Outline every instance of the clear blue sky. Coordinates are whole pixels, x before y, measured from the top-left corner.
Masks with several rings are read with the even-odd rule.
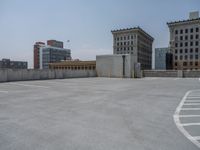
[[[29,67],[32,67],[33,61],[33,44],[37,41],[45,41],[49,39],[54,39],[64,41],[66,48],[71,48],[73,58],[78,58],[84,60],[94,59],[97,54],[112,54],[112,35],[110,31],[113,29],[124,28],[138,26],[142,27],[146,31],[155,38],[154,47],[164,47],[168,46],[169,40],[169,34],[166,22],[187,19],[189,11],[200,11],[200,0],[0,0],[0,58],[10,58],[16,60],[25,60],[29,62]],[[65,42],[70,39],[70,43]]]

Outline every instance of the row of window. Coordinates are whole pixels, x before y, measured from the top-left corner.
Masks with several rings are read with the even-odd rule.
[[[64,67],[60,66],[61,67],[58,66],[56,67],[52,67],[53,69],[62,69],[75,70],[95,70],[96,67],[94,66],[68,66]],[[50,68],[51,68],[51,67],[50,67]]]
[[[199,46],[199,41],[193,42],[192,40],[190,43],[190,46],[195,46],[193,45],[198,46]],[[179,43],[175,43],[175,47],[179,47],[177,46],[183,47],[183,43],[181,42]],[[184,43],[185,46],[189,46],[189,43],[187,42]],[[195,43],[195,44],[194,45],[194,43]]]
[[[188,59],[188,55],[185,55],[184,58],[186,61]],[[199,57],[198,55],[195,55],[195,58],[196,60],[200,58]],[[179,59],[182,60],[183,60],[183,56],[181,56],[183,55],[179,56]],[[190,59],[192,60],[194,58],[193,55],[190,55]],[[173,57],[176,59],[174,60],[178,60],[178,57],[178,56]]]
[[[179,53],[181,53],[185,52],[186,53],[190,52],[191,53],[195,52],[196,53],[200,52],[199,51],[198,47],[197,49],[196,47],[195,50],[192,48],[191,47],[190,51],[187,49],[184,50],[184,52],[182,48],[181,50],[180,48]],[[179,50],[175,49],[175,54],[177,54],[178,52],[178,51]]]
[[[120,51],[125,50],[134,50],[134,48],[132,47],[126,47],[122,48],[118,48],[115,50],[119,51],[122,50]]]
[[[188,29],[182,30],[184,29],[176,30],[175,29],[175,34],[182,34],[184,33],[182,32],[187,33],[190,31],[190,33],[193,33],[194,31],[199,32],[199,28],[197,27],[195,28]]]
[[[187,65],[194,66],[192,65],[198,66],[199,63],[197,62],[183,62],[183,66],[189,66]],[[178,66],[178,63],[176,62],[173,64],[176,66]],[[180,62],[179,63],[180,65]]]
[[[133,54],[133,52],[118,52],[115,54]]]
[[[116,36],[115,41],[126,40],[128,40],[136,38],[136,35],[127,35],[129,36],[117,37]]]
[[[124,46],[129,45],[131,44],[132,45],[135,43],[133,41],[129,42],[130,41],[126,42],[117,42],[117,46],[118,46],[122,45],[120,46],[126,45]]]
[[[199,39],[199,35],[197,33],[194,37],[194,35],[189,35],[191,36],[185,35],[184,38],[186,40],[188,40],[188,37],[190,37],[190,40],[193,40],[195,36],[195,39]],[[181,42],[183,40],[183,36],[180,36],[179,40],[180,38]],[[174,38],[177,40],[178,40],[178,37]]]

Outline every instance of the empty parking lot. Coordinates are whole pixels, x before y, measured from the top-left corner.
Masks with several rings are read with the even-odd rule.
[[[30,81],[18,82],[0,83],[0,149],[3,150],[61,150],[65,149],[74,150],[134,150],[197,150],[200,137],[200,99],[200,92],[197,91],[200,87],[199,79],[158,78],[130,79],[89,78],[83,78],[81,79],[47,80],[43,81]],[[196,138],[196,144],[191,142],[185,134],[181,132],[184,131],[192,137]],[[180,121],[175,123],[174,118],[178,118]],[[179,112],[176,114],[177,107]],[[186,95],[189,90],[191,92]]]

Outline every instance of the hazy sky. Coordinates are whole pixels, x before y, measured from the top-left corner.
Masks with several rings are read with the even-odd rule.
[[[155,38],[154,47],[164,47],[168,46],[169,38],[168,28],[165,22],[187,19],[189,11],[200,11],[200,0],[0,0],[0,59],[4,58],[8,58],[16,60],[23,60],[28,61],[30,67],[32,67],[33,61],[33,44],[37,41],[42,41],[44,42],[49,39],[54,39],[64,41],[65,45],[65,48],[70,48],[72,53],[72,57],[84,60],[95,59],[96,54],[112,54],[112,37],[111,30],[115,29],[139,26],[142,28]],[[66,42],[70,39],[70,43]]]

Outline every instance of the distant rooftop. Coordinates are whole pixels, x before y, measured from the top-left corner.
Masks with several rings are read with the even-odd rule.
[[[139,27],[127,28],[121,29],[113,30],[110,32],[114,33],[128,31],[132,31],[130,30],[135,31],[140,31],[141,32],[152,39],[153,41],[154,39],[154,38],[141,28],[138,26]]]
[[[185,20],[176,21],[172,22],[168,22],[167,24],[168,26],[178,24],[187,23],[191,22],[200,21],[199,12],[197,11],[193,12],[190,12],[189,17],[189,19]]]

